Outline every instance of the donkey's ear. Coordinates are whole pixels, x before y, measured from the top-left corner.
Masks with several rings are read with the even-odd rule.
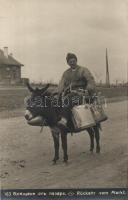
[[[34,92],[35,91],[30,85],[29,81],[27,81],[26,84],[27,87],[30,92]]]
[[[41,90],[42,93],[47,92],[45,91],[49,88],[50,84],[48,83],[49,84],[45,84],[47,85],[43,88]]]

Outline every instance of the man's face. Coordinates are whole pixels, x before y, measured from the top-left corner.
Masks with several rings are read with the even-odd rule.
[[[77,66],[77,60],[74,58],[70,58],[68,61],[68,65],[73,69],[75,69]]]

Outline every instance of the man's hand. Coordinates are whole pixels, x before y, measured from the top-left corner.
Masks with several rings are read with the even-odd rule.
[[[63,96],[66,96],[69,92],[70,94],[70,86],[68,86],[63,92]]]

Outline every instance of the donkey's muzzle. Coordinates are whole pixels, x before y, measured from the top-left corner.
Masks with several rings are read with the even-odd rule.
[[[28,124],[32,126],[44,126],[45,124],[45,119],[41,116],[40,115],[35,117],[34,117],[30,111],[28,110],[26,110],[25,115],[25,119],[26,119]]]
[[[24,116],[27,121],[28,121],[33,118],[33,117],[32,113],[28,110],[27,111],[26,109],[25,114]]]

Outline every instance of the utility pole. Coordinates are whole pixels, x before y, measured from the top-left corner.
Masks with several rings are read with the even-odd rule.
[[[108,60],[107,47],[106,49],[106,86],[109,87],[110,87],[110,83],[109,72]]]

